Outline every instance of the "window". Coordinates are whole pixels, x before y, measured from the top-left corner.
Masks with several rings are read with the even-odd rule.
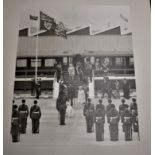
[[[27,67],[27,59],[17,59],[16,66],[19,67]]]
[[[31,59],[31,67],[35,67],[36,65],[36,59]],[[37,67],[41,67],[41,59],[38,59],[37,62]]]
[[[56,61],[55,59],[45,59],[45,67],[53,67]]]
[[[121,57],[116,57],[115,60],[115,65],[118,66],[122,66],[123,64],[123,58]]]
[[[132,65],[130,66],[134,65],[134,59],[135,58],[131,57],[129,59],[129,65]]]

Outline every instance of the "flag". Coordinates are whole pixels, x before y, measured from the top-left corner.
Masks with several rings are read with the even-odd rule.
[[[63,37],[67,39],[67,35],[66,32],[67,34],[67,29],[62,22],[58,22],[60,23],[58,24],[57,25],[55,32],[57,36],[59,36]]]
[[[51,17],[41,11],[40,12],[40,30],[43,30],[52,31],[55,35],[60,36],[66,38],[67,38],[66,31],[67,33],[67,28],[65,28],[64,24],[61,22],[60,22],[57,24],[54,18]]]
[[[30,16],[30,20],[38,20],[38,17],[36,16],[30,15],[29,18]]]
[[[128,22],[128,20],[124,15],[120,14],[120,18],[124,20],[126,22]]]
[[[40,12],[40,30],[46,30],[51,31],[55,31],[57,25],[54,19],[54,18],[51,17],[47,15],[41,11]]]

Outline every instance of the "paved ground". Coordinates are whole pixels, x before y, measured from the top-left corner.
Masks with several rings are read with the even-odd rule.
[[[49,145],[53,146],[58,145],[62,146],[71,145],[103,145],[108,144],[112,145],[121,144],[127,143],[125,144],[131,144],[137,141],[138,141],[138,137],[137,133],[133,133],[133,141],[131,142],[125,142],[124,139],[124,134],[122,131],[122,127],[120,122],[119,127],[119,141],[117,142],[111,142],[110,140],[108,124],[106,122],[105,127],[105,141],[101,142],[96,142],[95,137],[95,132],[93,133],[86,133],[85,119],[83,115],[83,111],[84,110],[75,108],[75,114],[74,118],[66,118],[66,126],[61,126],[59,125],[58,116],[58,112],[56,111],[55,104],[55,100],[50,98],[51,99],[45,99],[41,98],[39,101],[39,107],[40,105],[42,111],[42,115],[40,125],[40,134],[36,135],[32,134],[31,131],[31,121],[29,117],[28,122],[27,132],[25,135],[21,135],[21,139],[20,143],[16,144],[16,146],[22,146],[26,145],[27,146],[38,145],[42,145],[44,146]],[[33,99],[29,97],[26,101],[29,107],[34,104],[33,103]],[[120,104],[120,100],[114,100],[113,104],[114,102],[117,108]],[[21,100],[22,99],[17,99],[15,100],[16,104],[20,104]],[[97,99],[93,99],[93,103],[97,104]],[[107,105],[107,100],[103,100],[104,104]],[[127,102],[128,104],[132,101],[128,100]]]

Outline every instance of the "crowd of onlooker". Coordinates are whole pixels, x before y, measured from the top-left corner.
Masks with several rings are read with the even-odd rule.
[[[89,78],[90,82],[92,81],[93,74],[93,70],[98,71],[104,71],[105,75],[107,74],[105,73],[108,73],[110,68],[109,67],[109,61],[106,60],[106,59],[101,63],[99,59],[96,59],[94,63],[91,62],[89,58],[87,58],[85,62],[79,61],[78,61],[74,64],[71,62],[69,63],[67,71],[68,71],[69,75],[73,81],[76,74],[77,75],[78,75],[80,81],[84,81],[86,80],[87,82]],[[57,76],[57,80],[58,82],[61,78],[62,74],[62,65],[63,64],[59,63],[56,66]]]

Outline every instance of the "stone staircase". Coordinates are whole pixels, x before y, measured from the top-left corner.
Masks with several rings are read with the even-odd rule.
[[[69,75],[68,70],[67,72],[67,68],[63,68],[62,74],[63,78],[63,79],[68,87],[70,84],[74,87],[75,93],[75,97],[77,97],[77,93],[78,93],[79,86],[83,86],[84,82],[82,80],[81,82],[78,75],[75,75],[74,80],[72,80],[72,79]]]

